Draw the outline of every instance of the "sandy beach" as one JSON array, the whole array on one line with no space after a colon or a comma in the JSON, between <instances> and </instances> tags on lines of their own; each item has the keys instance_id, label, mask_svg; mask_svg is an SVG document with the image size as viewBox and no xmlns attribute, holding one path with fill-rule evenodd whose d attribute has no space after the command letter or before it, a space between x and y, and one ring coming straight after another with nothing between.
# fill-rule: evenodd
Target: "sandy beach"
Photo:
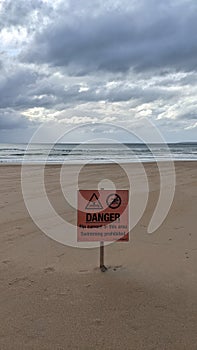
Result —
<instances>
[{"instance_id":1,"label":"sandy beach","mask_svg":"<svg viewBox=\"0 0 197 350\"><path fill-rule=\"evenodd\" d=\"M130 233L130 242L112 244L105 249L105 259L108 270L105 274L98 269L99 257L99 249L78 249L62 245L49 238L38 228L29 215L23 200L20 175L21 167L16 165L4 165L0 166L0 293L0 350L19 350L23 349L50 350L72 349L89 350L114 350L118 349L131 350L197 350L197 234L196 230L197 220L197 162L175 162L176 174L176 187L175 196L169 212L163 224L151 235L147 234L147 227L152 216L159 194L159 173L155 163L144 164L150 187L148 204L142 218ZM117 165L88 165L81 171L79 179L79 188L90 189L96 187L101 180L107 178L115 182L117 188L127 189L129 185L126 177ZM55 209L64 218L76 226L76 212L65 201L59 183L60 166L55 165L46 166L45 183L48 196ZM75 166L67 165L65 186L75 186L73 178ZM36 166L29 166L33 184ZM136 178L138 174L137 164L129 164L132 170L136 168Z\"/></svg>"}]
</instances>

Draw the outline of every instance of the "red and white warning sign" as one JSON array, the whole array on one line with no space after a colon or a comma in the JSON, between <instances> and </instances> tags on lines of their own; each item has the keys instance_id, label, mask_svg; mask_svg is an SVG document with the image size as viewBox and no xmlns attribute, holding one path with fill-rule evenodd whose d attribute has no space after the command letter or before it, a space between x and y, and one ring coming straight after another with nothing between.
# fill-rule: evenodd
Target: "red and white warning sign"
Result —
<instances>
[{"instance_id":1,"label":"red and white warning sign","mask_svg":"<svg viewBox=\"0 0 197 350\"><path fill-rule=\"evenodd\" d=\"M128 211L129 191L127 190L78 190L78 203L77 226L77 239L79 242L88 241L128 241L129 239Z\"/></svg>"}]
</instances>

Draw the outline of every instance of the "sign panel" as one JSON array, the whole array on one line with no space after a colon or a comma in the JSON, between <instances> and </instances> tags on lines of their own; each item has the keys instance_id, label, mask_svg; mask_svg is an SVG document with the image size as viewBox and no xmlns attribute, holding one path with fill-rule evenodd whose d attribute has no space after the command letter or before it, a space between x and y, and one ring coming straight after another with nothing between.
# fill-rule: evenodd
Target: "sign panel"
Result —
<instances>
[{"instance_id":1,"label":"sign panel","mask_svg":"<svg viewBox=\"0 0 197 350\"><path fill-rule=\"evenodd\" d=\"M78 201L77 224L77 239L79 242L88 241L129 241L128 211L129 191L127 190L78 190Z\"/></svg>"}]
</instances>

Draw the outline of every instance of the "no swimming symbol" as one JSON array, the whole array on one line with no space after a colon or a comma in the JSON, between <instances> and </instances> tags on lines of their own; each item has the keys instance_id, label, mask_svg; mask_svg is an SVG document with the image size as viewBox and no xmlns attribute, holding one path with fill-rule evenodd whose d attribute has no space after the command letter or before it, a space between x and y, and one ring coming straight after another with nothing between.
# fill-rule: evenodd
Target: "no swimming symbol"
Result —
<instances>
[{"instance_id":1,"label":"no swimming symbol","mask_svg":"<svg viewBox=\"0 0 197 350\"><path fill-rule=\"evenodd\" d=\"M121 198L118 194L114 193L113 194L109 194L106 200L106 202L109 208L114 209L116 209L120 207L121 203Z\"/></svg>"}]
</instances>

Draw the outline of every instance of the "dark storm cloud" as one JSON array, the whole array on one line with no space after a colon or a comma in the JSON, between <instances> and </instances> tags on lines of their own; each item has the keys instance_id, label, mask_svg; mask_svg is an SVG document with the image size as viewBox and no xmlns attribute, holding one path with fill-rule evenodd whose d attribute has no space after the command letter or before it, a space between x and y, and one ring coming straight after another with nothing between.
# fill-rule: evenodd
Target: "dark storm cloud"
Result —
<instances>
[{"instance_id":1,"label":"dark storm cloud","mask_svg":"<svg viewBox=\"0 0 197 350\"><path fill-rule=\"evenodd\" d=\"M76 10L73 15L62 8L61 14L56 22L51 23L41 31L36 34L27 51L23 54L23 58L29 62L46 63L52 66L68 67L70 74L84 74L92 71L103 70L114 72L125 72L131 68L138 72L149 70L153 70L171 69L188 71L197 70L197 43L196 39L197 25L196 14L197 4L192 1L179 2L173 1L168 1L162 2L154 0L148 1L139 1L137 6L124 9L124 5L116 10L110 10L98 11L98 14L93 16L87 11L81 11L80 7L78 16Z\"/></svg>"},{"instance_id":2,"label":"dark storm cloud","mask_svg":"<svg viewBox=\"0 0 197 350\"><path fill-rule=\"evenodd\" d=\"M75 99L82 102L89 102L87 101L96 102L100 101L115 102L125 102L133 100L138 100L139 102L146 103L152 102L161 99L171 99L177 93L166 90L162 88L151 87L147 87L137 86L127 87L125 82L118 86L110 89L106 88L104 85L100 85L100 87L97 91L95 86L95 90L91 85L91 90L79 93L75 95Z\"/></svg>"},{"instance_id":3,"label":"dark storm cloud","mask_svg":"<svg viewBox=\"0 0 197 350\"><path fill-rule=\"evenodd\" d=\"M124 102L137 100L142 103L149 103L160 99L167 100L171 99L176 95L176 91L169 91L165 88L152 86L153 87L138 86L134 84L131 86L128 85L127 81L119 82L116 86L110 87L104 82L91 82L87 90L86 91L80 90L82 85L74 83L66 85L67 81L66 77L60 80L48 72L45 74L28 67L22 67L20 66L12 72L8 70L4 72L0 78L0 108L13 108L18 111L36 107L41 107L49 109L54 108L61 110L71 105L103 101L112 102Z\"/></svg>"},{"instance_id":4,"label":"dark storm cloud","mask_svg":"<svg viewBox=\"0 0 197 350\"><path fill-rule=\"evenodd\" d=\"M38 126L38 123L33 122L13 110L9 109L3 109L5 110L0 109L0 131L4 130L17 129L26 129L26 128L35 126L37 124Z\"/></svg>"},{"instance_id":5,"label":"dark storm cloud","mask_svg":"<svg viewBox=\"0 0 197 350\"><path fill-rule=\"evenodd\" d=\"M0 108L13 107L21 106L22 105L17 102L21 98L25 98L25 97L28 93L28 89L30 89L33 83L35 83L37 79L37 74L32 70L23 68L19 68L19 69L13 72L9 72L9 71L0 77Z\"/></svg>"},{"instance_id":6,"label":"dark storm cloud","mask_svg":"<svg viewBox=\"0 0 197 350\"><path fill-rule=\"evenodd\" d=\"M80 90L81 86L80 83L75 83L75 78L71 83L66 74L60 74L56 68L50 68L46 66L44 68L34 65L24 65L15 61L15 65L5 66L0 77L0 108L13 108L17 111L23 111L30 108L39 107L50 109L62 110L68 106L92 102L106 101L111 103L116 102L125 102L133 100L137 100L146 103L161 99L171 99L176 95L176 91L169 91L161 86L145 86L134 81L132 85L127 76L123 76L121 81L116 81L115 86L109 87L107 83L109 80L106 75L103 79L95 75L95 79L87 79L87 91ZM112 83L113 86L113 78Z\"/></svg>"},{"instance_id":7,"label":"dark storm cloud","mask_svg":"<svg viewBox=\"0 0 197 350\"><path fill-rule=\"evenodd\" d=\"M179 121L180 120L187 121L194 121L196 120L197 122L197 106L195 106L197 105L193 106L193 111L188 111L188 113L183 113L178 116Z\"/></svg>"}]
</instances>

